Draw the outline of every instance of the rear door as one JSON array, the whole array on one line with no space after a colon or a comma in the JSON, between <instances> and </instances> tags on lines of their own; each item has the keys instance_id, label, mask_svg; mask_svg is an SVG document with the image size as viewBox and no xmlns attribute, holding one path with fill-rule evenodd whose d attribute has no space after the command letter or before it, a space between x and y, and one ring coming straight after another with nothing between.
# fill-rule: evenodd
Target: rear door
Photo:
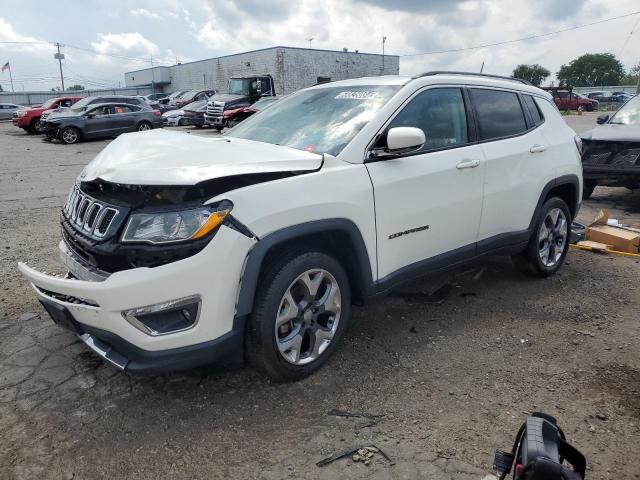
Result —
<instances>
[{"instance_id":1,"label":"rear door","mask_svg":"<svg viewBox=\"0 0 640 480\"><path fill-rule=\"evenodd\" d=\"M433 268L474 257L482 205L482 148L474 142L474 130L467 111L464 90L459 87L431 87L416 93L387 125L385 131L394 127L417 127L425 131L426 143L420 150L400 157L374 160L366 163L374 189L378 254L378 276L381 281L401 278L405 271L420 267ZM375 148L385 147L386 136L384 132Z\"/></svg>"},{"instance_id":2,"label":"rear door","mask_svg":"<svg viewBox=\"0 0 640 480\"><path fill-rule=\"evenodd\" d=\"M139 109L137 106L122 104L120 105L115 105L111 106L112 121L111 126L113 134L118 134L135 130L137 116L136 113Z\"/></svg>"},{"instance_id":3,"label":"rear door","mask_svg":"<svg viewBox=\"0 0 640 480\"><path fill-rule=\"evenodd\" d=\"M483 253L498 248L528 240L527 230L542 189L541 183L545 177L543 158L547 155L547 143L541 132L540 126L544 121L531 96L511 91L486 88L471 88L470 93L478 127L478 131L485 160L484 195L478 242L478 253ZM535 108L536 121L528 108Z\"/></svg>"}]
</instances>

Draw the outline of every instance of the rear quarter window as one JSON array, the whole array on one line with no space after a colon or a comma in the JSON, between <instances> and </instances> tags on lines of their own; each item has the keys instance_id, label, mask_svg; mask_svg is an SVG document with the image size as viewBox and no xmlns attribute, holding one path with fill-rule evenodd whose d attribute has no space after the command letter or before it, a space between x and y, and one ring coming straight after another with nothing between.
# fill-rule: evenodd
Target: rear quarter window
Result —
<instances>
[{"instance_id":1,"label":"rear quarter window","mask_svg":"<svg viewBox=\"0 0 640 480\"><path fill-rule=\"evenodd\" d=\"M512 92L498 90L482 89L471 89L470 93L476 114L480 137L484 141L507 137L520 134L526 131L527 127L523 110L517 94Z\"/></svg>"},{"instance_id":2,"label":"rear quarter window","mask_svg":"<svg viewBox=\"0 0 640 480\"><path fill-rule=\"evenodd\" d=\"M523 95L524 102L529 112L531 118L533 122L534 126L538 126L544 122L544 118L541 112L536 100L532 96L528 95Z\"/></svg>"}]
</instances>

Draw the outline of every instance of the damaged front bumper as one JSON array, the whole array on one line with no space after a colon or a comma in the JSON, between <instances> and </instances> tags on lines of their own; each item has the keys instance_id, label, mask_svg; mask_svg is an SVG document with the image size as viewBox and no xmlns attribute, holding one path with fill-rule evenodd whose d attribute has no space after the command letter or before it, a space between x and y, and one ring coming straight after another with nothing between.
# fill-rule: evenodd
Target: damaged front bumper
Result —
<instances>
[{"instance_id":1,"label":"damaged front bumper","mask_svg":"<svg viewBox=\"0 0 640 480\"><path fill-rule=\"evenodd\" d=\"M23 263L19 263L19 270L31 283L40 301L56 323L72 331L90 348L104 359L121 369L158 371L187 368L224 359L235 360L234 356L242 355L242 326L235 319L235 307L244 259L256 240L223 226L202 251L188 258L152 268L144 267L110 273L90 268L61 243L61 259L71 274L64 278L39 272ZM196 298L198 303L191 326L166 333L147 327L143 328L130 314L159 305L174 309L176 299ZM224 268L218 268L220 252L224 252Z\"/></svg>"}]
</instances>

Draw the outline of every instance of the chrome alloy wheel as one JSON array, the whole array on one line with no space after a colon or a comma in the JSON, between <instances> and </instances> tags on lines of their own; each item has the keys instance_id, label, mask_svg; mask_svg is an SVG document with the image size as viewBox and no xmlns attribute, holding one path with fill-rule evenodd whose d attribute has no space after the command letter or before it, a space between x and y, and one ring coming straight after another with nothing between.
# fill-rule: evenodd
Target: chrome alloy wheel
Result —
<instances>
[{"instance_id":1,"label":"chrome alloy wheel","mask_svg":"<svg viewBox=\"0 0 640 480\"><path fill-rule=\"evenodd\" d=\"M68 129L63 131L62 136L63 141L68 144L72 144L77 142L78 140L78 134L76 130L72 129Z\"/></svg>"},{"instance_id":2,"label":"chrome alloy wheel","mask_svg":"<svg viewBox=\"0 0 640 480\"><path fill-rule=\"evenodd\" d=\"M286 361L295 365L304 365L312 362L320 357L330 344L337 330L340 319L341 309L341 294L339 286L335 278L328 271L320 269L313 269L305 272L296 278L287 289L279 305L275 325L276 342L279 352Z\"/></svg>"},{"instance_id":3,"label":"chrome alloy wheel","mask_svg":"<svg viewBox=\"0 0 640 480\"><path fill-rule=\"evenodd\" d=\"M568 223L564 212L559 208L553 208L548 213L540 227L538 238L538 249L541 262L546 267L551 268L555 266L562 256L568 236Z\"/></svg>"},{"instance_id":4,"label":"chrome alloy wheel","mask_svg":"<svg viewBox=\"0 0 640 480\"><path fill-rule=\"evenodd\" d=\"M141 123L138 127L138 131L146 131L151 130L151 125L145 122L146 123Z\"/></svg>"}]
</instances>

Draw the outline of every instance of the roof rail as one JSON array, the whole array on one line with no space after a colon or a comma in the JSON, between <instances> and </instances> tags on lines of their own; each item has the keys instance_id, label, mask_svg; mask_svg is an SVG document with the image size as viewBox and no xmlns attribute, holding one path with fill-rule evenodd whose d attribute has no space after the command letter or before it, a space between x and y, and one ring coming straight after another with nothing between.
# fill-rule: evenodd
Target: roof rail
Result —
<instances>
[{"instance_id":1,"label":"roof rail","mask_svg":"<svg viewBox=\"0 0 640 480\"><path fill-rule=\"evenodd\" d=\"M476 76L506 80L514 82L523 83L521 84L531 85L531 83L525 80L512 77L489 74L469 72L451 71L430 71L414 76L413 79L427 76L444 75L455 75Z\"/></svg>"}]
</instances>

